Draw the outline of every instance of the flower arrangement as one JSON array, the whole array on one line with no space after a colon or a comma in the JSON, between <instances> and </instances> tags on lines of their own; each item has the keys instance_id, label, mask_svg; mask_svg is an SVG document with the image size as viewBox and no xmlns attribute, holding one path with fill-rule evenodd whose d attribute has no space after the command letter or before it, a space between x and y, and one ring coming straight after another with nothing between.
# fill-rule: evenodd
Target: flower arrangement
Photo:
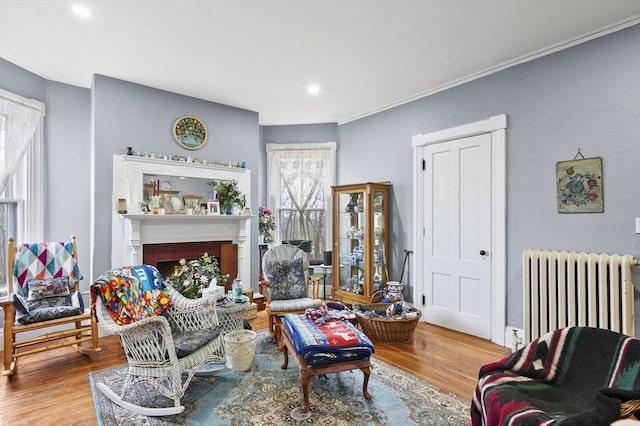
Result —
<instances>
[{"instance_id":1,"label":"flower arrangement","mask_svg":"<svg viewBox=\"0 0 640 426\"><path fill-rule=\"evenodd\" d=\"M218 285L223 286L229 278L228 274L221 274L218 262L216 258L208 255L208 253L204 253L199 259L188 260L184 259L179 259L180 268L176 273L167 279L167 283L186 297L194 299L198 296L201 290L208 287L213 278L216 278Z\"/></svg>"},{"instance_id":2,"label":"flower arrangement","mask_svg":"<svg viewBox=\"0 0 640 426\"><path fill-rule=\"evenodd\" d=\"M259 209L258 225L260 234L266 243L270 243L274 241L274 238L272 232L276 230L276 226L275 217L270 209L264 206L260 206Z\"/></svg>"},{"instance_id":3,"label":"flower arrangement","mask_svg":"<svg viewBox=\"0 0 640 426\"><path fill-rule=\"evenodd\" d=\"M219 196L220 206L223 213L227 213L237 205L243 208L246 202L246 198L238 188L238 182L235 180L222 180L218 181L214 181L215 185L214 187L216 192Z\"/></svg>"}]
</instances>

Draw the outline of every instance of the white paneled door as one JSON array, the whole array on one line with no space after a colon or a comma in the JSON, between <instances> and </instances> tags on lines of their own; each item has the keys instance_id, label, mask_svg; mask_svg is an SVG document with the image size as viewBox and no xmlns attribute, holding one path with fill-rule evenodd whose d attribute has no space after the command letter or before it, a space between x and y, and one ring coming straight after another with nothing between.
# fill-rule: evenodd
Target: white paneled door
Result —
<instances>
[{"instance_id":1,"label":"white paneled door","mask_svg":"<svg viewBox=\"0 0 640 426\"><path fill-rule=\"evenodd\" d=\"M504 345L505 316L506 214L506 115L500 115L481 121L413 137L414 155L414 226L416 231L414 243L416 284L413 296L416 304L422 307L424 321L494 341Z\"/></svg>"},{"instance_id":2,"label":"white paneled door","mask_svg":"<svg viewBox=\"0 0 640 426\"><path fill-rule=\"evenodd\" d=\"M425 317L428 322L481 337L491 338L491 264L490 260L491 236L491 137L488 133L429 146L424 149L425 168L424 179L425 244L424 259L426 278L426 302Z\"/></svg>"}]
</instances>

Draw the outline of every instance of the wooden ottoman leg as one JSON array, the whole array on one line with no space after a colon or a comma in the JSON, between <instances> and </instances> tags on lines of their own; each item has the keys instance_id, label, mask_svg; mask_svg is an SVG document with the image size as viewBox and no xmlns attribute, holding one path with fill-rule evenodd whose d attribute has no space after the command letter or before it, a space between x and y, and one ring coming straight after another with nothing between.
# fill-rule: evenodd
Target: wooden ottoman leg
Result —
<instances>
[{"instance_id":1,"label":"wooden ottoman leg","mask_svg":"<svg viewBox=\"0 0 640 426\"><path fill-rule=\"evenodd\" d=\"M303 391L303 407L302 412L309 412L309 395L308 386L311 380L312 376L306 373L305 369L300 368L300 373Z\"/></svg>"},{"instance_id":2,"label":"wooden ottoman leg","mask_svg":"<svg viewBox=\"0 0 640 426\"><path fill-rule=\"evenodd\" d=\"M370 375L370 367L365 367L361 369L364 375L363 387L363 391L365 399L367 400L371 400L372 398L368 391L368 383Z\"/></svg>"},{"instance_id":3,"label":"wooden ottoman leg","mask_svg":"<svg viewBox=\"0 0 640 426\"><path fill-rule=\"evenodd\" d=\"M281 367L281 369L287 369L288 365L288 349L286 348L284 348L283 352L284 358L283 363Z\"/></svg>"}]
</instances>

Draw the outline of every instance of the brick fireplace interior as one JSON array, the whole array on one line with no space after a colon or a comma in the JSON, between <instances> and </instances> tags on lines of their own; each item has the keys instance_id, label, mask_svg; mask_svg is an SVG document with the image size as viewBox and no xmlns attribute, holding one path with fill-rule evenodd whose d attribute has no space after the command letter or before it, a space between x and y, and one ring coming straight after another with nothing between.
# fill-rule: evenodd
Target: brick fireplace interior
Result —
<instances>
[{"instance_id":1,"label":"brick fireplace interior","mask_svg":"<svg viewBox=\"0 0 640 426\"><path fill-rule=\"evenodd\" d=\"M168 277L174 273L174 269L179 263L180 258L188 260L199 258L206 252L210 256L215 257L218 261L220 268L222 274L229 274L230 279L225 284L225 291L229 291L233 280L238 274L238 246L230 241L208 241L204 242L185 242L144 244L143 249L143 263L154 266L159 270L163 277Z\"/></svg>"}]
</instances>

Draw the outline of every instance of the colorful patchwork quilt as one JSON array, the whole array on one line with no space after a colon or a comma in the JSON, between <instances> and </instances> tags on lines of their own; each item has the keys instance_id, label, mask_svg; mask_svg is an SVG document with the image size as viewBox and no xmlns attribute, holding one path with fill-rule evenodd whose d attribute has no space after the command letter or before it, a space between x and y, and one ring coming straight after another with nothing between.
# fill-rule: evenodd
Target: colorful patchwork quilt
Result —
<instances>
[{"instance_id":1,"label":"colorful patchwork quilt","mask_svg":"<svg viewBox=\"0 0 640 426\"><path fill-rule=\"evenodd\" d=\"M28 244L22 244L17 246L14 268L12 272L16 283L21 290L22 296L26 298L28 295L28 287L27 283L31 280L42 280L52 278L69 277L69 284L72 288L76 281L82 280L82 276L75 258L73 256L73 243L70 241L66 242L52 242Z\"/></svg>"},{"instance_id":2,"label":"colorful patchwork quilt","mask_svg":"<svg viewBox=\"0 0 640 426\"><path fill-rule=\"evenodd\" d=\"M367 358L375 351L372 343L366 335L354 327L351 323L337 319L332 319L321 325L316 325L311 319L304 315L286 314L283 319L282 323L292 340L296 353L303 356L308 365L318 365Z\"/></svg>"},{"instance_id":3,"label":"colorful patchwork quilt","mask_svg":"<svg viewBox=\"0 0 640 426\"><path fill-rule=\"evenodd\" d=\"M605 426L619 419L621 402L640 399L640 340L606 330L586 327L575 327L556 330L541 337L500 361L482 366L471 408L472 425L522 425Z\"/></svg>"},{"instance_id":4,"label":"colorful patchwork quilt","mask_svg":"<svg viewBox=\"0 0 640 426\"><path fill-rule=\"evenodd\" d=\"M128 324L152 316L159 315L172 305L163 280L159 272L154 266L140 265L113 269L101 275L94 283L91 290L93 307L97 297L101 297L114 321L119 325Z\"/></svg>"}]
</instances>

